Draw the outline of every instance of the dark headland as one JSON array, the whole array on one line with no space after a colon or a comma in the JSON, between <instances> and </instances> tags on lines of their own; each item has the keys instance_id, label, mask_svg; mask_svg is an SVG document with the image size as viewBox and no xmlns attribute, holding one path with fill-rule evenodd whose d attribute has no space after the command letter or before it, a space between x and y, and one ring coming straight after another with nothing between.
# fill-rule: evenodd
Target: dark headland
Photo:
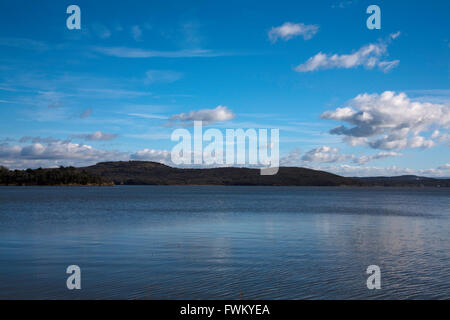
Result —
<instances>
[{"instance_id":1,"label":"dark headland","mask_svg":"<svg viewBox=\"0 0 450 320\"><path fill-rule=\"evenodd\" d=\"M119 161L117 162L102 162L92 166L78 168L70 167L63 167L52 169L45 169L9 170L0 166L0 185L146 185L212 185L257 186L388 186L433 187L450 187L450 179L441 179L413 176L354 178L344 177L327 172L298 167L281 167L276 175L261 176L259 169L241 168L230 167L226 168L192 169L173 168L156 162L140 161Z\"/></svg>"}]
</instances>

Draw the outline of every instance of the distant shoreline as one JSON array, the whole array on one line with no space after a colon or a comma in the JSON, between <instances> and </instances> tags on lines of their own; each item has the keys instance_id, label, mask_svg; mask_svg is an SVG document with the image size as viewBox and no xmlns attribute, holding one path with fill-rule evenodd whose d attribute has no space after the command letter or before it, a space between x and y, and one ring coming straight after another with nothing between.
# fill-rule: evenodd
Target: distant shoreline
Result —
<instances>
[{"instance_id":1,"label":"distant shoreline","mask_svg":"<svg viewBox=\"0 0 450 320\"><path fill-rule=\"evenodd\" d=\"M338 188L342 189L379 188L395 188L428 189L445 189L450 188L448 185L444 186L398 185L325 185L319 186L321 185L235 185L199 184L181 184L171 185L157 184L159 185L151 184L109 184L97 185L93 184L89 185L77 184L63 184L41 185L26 185L0 184L0 188L17 187L34 187L38 188L45 187L75 187L79 188L104 187L112 187L110 188L119 187L256 187L267 188L271 187L284 188Z\"/></svg>"},{"instance_id":2,"label":"distant shoreline","mask_svg":"<svg viewBox=\"0 0 450 320\"><path fill-rule=\"evenodd\" d=\"M443 188L450 187L450 179L441 179L415 176L377 177L344 177L327 172L298 167L280 167L277 175L261 176L259 169L229 167L221 168L196 169L174 168L156 162L140 161L120 161L116 162L103 162L92 166L79 168L71 167L50 168L46 169L9 170L1 167L0 176L0 186L105 186L124 185L213 186L290 186L367 187L428 187Z\"/></svg>"}]
</instances>

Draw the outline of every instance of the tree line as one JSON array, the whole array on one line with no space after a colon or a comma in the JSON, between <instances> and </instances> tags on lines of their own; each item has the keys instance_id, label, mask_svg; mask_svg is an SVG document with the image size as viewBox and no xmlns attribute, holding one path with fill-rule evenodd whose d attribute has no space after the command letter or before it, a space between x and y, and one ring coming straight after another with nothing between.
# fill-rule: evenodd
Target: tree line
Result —
<instances>
[{"instance_id":1,"label":"tree line","mask_svg":"<svg viewBox=\"0 0 450 320\"><path fill-rule=\"evenodd\" d=\"M66 167L62 166L54 169L42 169L10 170L4 166L0 166L0 185L14 185L18 186L35 185L43 185L41 186L50 185L110 185L113 183L106 178L89 173L84 170L73 167Z\"/></svg>"}]
</instances>

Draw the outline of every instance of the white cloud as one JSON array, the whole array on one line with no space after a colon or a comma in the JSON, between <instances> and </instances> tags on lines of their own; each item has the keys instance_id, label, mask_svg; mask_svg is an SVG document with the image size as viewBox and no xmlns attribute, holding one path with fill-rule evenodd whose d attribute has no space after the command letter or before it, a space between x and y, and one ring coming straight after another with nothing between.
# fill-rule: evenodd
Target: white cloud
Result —
<instances>
[{"instance_id":1,"label":"white cloud","mask_svg":"<svg viewBox=\"0 0 450 320\"><path fill-rule=\"evenodd\" d=\"M97 131L91 134L86 134L76 135L72 136L72 138L76 138L83 139L89 141L107 141L115 139L118 135L116 134L109 133L105 133L101 131Z\"/></svg>"},{"instance_id":2,"label":"white cloud","mask_svg":"<svg viewBox=\"0 0 450 320\"><path fill-rule=\"evenodd\" d=\"M376 154L359 156L352 154L343 154L339 149L328 146L321 146L308 151L302 155L301 149L296 149L290 152L287 156L283 157L279 162L283 165L287 165L308 166L312 163L327 163L350 162L360 164L365 164L375 160L385 159L385 158L402 156L402 154L394 152L380 152Z\"/></svg>"},{"instance_id":3,"label":"white cloud","mask_svg":"<svg viewBox=\"0 0 450 320\"><path fill-rule=\"evenodd\" d=\"M280 158L280 165L283 166L287 166L296 165L302 162L301 157L302 152L300 148L295 148L297 149L292 150L289 154L285 156Z\"/></svg>"},{"instance_id":4,"label":"white cloud","mask_svg":"<svg viewBox=\"0 0 450 320\"><path fill-rule=\"evenodd\" d=\"M148 161L152 161L161 163L166 164L172 164L171 159L171 151L164 150L146 149L142 149L144 150L140 150L135 153L131 155L131 159L135 160Z\"/></svg>"},{"instance_id":5,"label":"white cloud","mask_svg":"<svg viewBox=\"0 0 450 320\"><path fill-rule=\"evenodd\" d=\"M448 145L446 146L450 146L450 134L448 133L443 133L438 130L435 130L431 136L431 138L436 139L440 142L445 143Z\"/></svg>"},{"instance_id":6,"label":"white cloud","mask_svg":"<svg viewBox=\"0 0 450 320\"><path fill-rule=\"evenodd\" d=\"M399 32L390 36L390 40L388 41L365 45L356 51L350 54L327 54L320 52L310 58L304 63L296 67L294 71L301 72L308 72L327 69L338 68L343 68L348 69L363 66L369 69L372 69L376 67L385 72L387 72L395 67L399 64L399 60L385 61L380 59L387 54L387 43L392 39L398 38Z\"/></svg>"},{"instance_id":7,"label":"white cloud","mask_svg":"<svg viewBox=\"0 0 450 320\"><path fill-rule=\"evenodd\" d=\"M327 146L323 146L311 150L303 154L299 149L295 149L286 156L280 159L281 166L296 166L305 167L317 170L321 170L345 176L387 176L410 175L417 175L435 177L450 177L450 164L446 164L442 165L437 168L423 169L400 168L395 166L386 167L366 166L362 166L369 162L390 157L399 157L404 155L394 152L380 152L376 154L358 156L351 154L344 154L340 153L339 149Z\"/></svg>"},{"instance_id":8,"label":"white cloud","mask_svg":"<svg viewBox=\"0 0 450 320\"><path fill-rule=\"evenodd\" d=\"M26 146L12 145L5 143L0 144L0 165L13 169L37 168L41 167L48 168L62 166L86 166L105 161L123 161L132 160L153 161L171 165L171 152L167 150L143 149L130 155L116 150L100 150L87 145L72 143L68 141L57 141L48 143L35 143ZM352 155L343 155L335 148L323 146L309 151L305 161L301 155L301 151L297 149L281 160L281 165L301 165L312 169L323 170L346 176L378 176L417 175L435 177L450 177L450 162L436 168L422 169L399 168L395 166L385 168L343 164L337 165L323 165L323 163L339 162L341 160L351 160L356 163L362 164L367 163ZM398 156L402 154L387 152L382 152L367 157L371 159L377 159L392 156ZM320 164L315 165L316 161Z\"/></svg>"},{"instance_id":9,"label":"white cloud","mask_svg":"<svg viewBox=\"0 0 450 320\"><path fill-rule=\"evenodd\" d=\"M0 144L0 164L12 169L19 168L35 168L40 166L45 167L53 167L61 165L68 165L81 166L94 164L103 161L129 160L129 156L127 154L113 150L104 150L96 149L88 145L81 144L77 144L67 141L58 141L44 144L39 143L23 146L4 144Z\"/></svg>"},{"instance_id":10,"label":"white cloud","mask_svg":"<svg viewBox=\"0 0 450 320\"><path fill-rule=\"evenodd\" d=\"M319 31L319 26L315 25L306 25L302 23L293 23L287 22L282 25L278 27L273 27L268 33L269 38L273 43L281 39L285 41L292 39L294 37L301 35L306 40L310 39Z\"/></svg>"},{"instance_id":11,"label":"white cloud","mask_svg":"<svg viewBox=\"0 0 450 320\"><path fill-rule=\"evenodd\" d=\"M380 152L374 155L364 156L363 156L356 158L355 158L353 162L356 163L361 164L365 164L372 161L386 158L393 157L398 157L403 156L403 154L395 152Z\"/></svg>"},{"instance_id":12,"label":"white cloud","mask_svg":"<svg viewBox=\"0 0 450 320\"><path fill-rule=\"evenodd\" d=\"M174 115L169 118L169 124L174 124L172 123L178 121L186 125L191 125L193 121L202 121L204 125L231 120L235 117L235 114L229 109L225 106L220 105L213 109L204 109L197 111L191 111L188 113L182 113Z\"/></svg>"},{"instance_id":13,"label":"white cloud","mask_svg":"<svg viewBox=\"0 0 450 320\"><path fill-rule=\"evenodd\" d=\"M13 158L16 156L20 155L20 153L22 149L22 147L20 146L15 145L15 146L10 145L7 143L2 143L0 146L0 158Z\"/></svg>"},{"instance_id":14,"label":"white cloud","mask_svg":"<svg viewBox=\"0 0 450 320\"><path fill-rule=\"evenodd\" d=\"M327 146L322 146L311 150L305 153L301 159L306 162L321 162L330 163L346 161L353 156L341 154L338 148L334 148Z\"/></svg>"},{"instance_id":15,"label":"white cloud","mask_svg":"<svg viewBox=\"0 0 450 320\"><path fill-rule=\"evenodd\" d=\"M343 135L345 141L352 145L366 145L376 149L389 150L411 148L430 148L436 144L433 140L420 135L434 128L450 129L450 106L425 102L411 101L405 93L396 94L395 92L387 91L380 95L376 94L361 94L351 100L348 106L325 112L320 116L325 119L345 122L353 126L349 128L342 125L331 130L330 134Z\"/></svg>"},{"instance_id":16,"label":"white cloud","mask_svg":"<svg viewBox=\"0 0 450 320\"><path fill-rule=\"evenodd\" d=\"M131 160L148 161L158 162L172 167L185 168L193 168L202 169L209 168L228 167L231 165L225 164L211 164L209 165L204 163L200 164L186 164L176 165L172 161L171 151L165 150L148 149L144 149L138 151L130 156ZM191 158L192 159L196 154L201 156L203 154L195 151L190 151L192 152L188 153ZM223 157L224 155L219 152L217 157ZM251 165L247 167L252 167Z\"/></svg>"}]
</instances>

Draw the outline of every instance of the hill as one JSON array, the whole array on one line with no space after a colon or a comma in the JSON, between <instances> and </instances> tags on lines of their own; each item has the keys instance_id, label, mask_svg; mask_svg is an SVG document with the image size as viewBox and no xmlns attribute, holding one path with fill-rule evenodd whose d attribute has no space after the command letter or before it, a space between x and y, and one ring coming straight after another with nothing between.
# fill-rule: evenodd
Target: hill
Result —
<instances>
[{"instance_id":1,"label":"hill","mask_svg":"<svg viewBox=\"0 0 450 320\"><path fill-rule=\"evenodd\" d=\"M231 185L254 186L358 186L409 187L450 187L450 179L439 179L415 176L351 178L339 176L328 172L296 167L281 167L276 175L261 176L259 169L229 167L225 168L191 169L173 168L160 163L145 161L120 161L116 162L102 162L95 165L81 168L67 167L52 169L18 170L10 171L0 166L0 185L132 185Z\"/></svg>"},{"instance_id":2,"label":"hill","mask_svg":"<svg viewBox=\"0 0 450 320\"><path fill-rule=\"evenodd\" d=\"M111 180L116 184L139 185L250 185L273 186L328 186L351 185L358 185L359 181L351 178L347 178L321 171L295 167L281 167L277 175L269 176L260 176L260 169L238 168L231 167L225 168L197 169L187 169L173 168L159 163L142 161L130 161L126 162L107 162L99 163L93 166L81 168L92 174L100 176Z\"/></svg>"}]
</instances>

